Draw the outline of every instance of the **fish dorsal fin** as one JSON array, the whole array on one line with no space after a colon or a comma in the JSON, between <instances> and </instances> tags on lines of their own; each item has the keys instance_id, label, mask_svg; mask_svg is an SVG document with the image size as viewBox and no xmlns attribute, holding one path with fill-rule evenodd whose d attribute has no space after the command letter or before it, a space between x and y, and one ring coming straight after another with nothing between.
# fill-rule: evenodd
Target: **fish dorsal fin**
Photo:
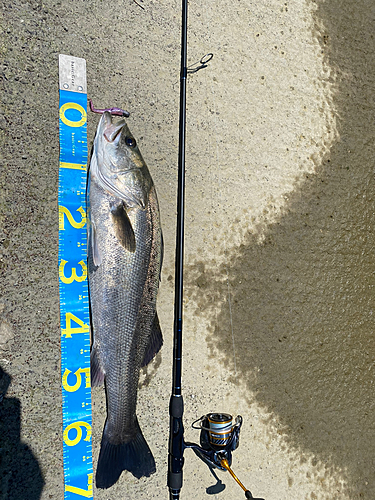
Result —
<instances>
[{"instance_id":1,"label":"fish dorsal fin","mask_svg":"<svg viewBox=\"0 0 375 500\"><path fill-rule=\"evenodd\" d=\"M123 247L130 252L134 253L136 248L136 243L134 231L126 210L123 203L112 206L111 207L111 213L113 218L116 236L118 240Z\"/></svg>"}]
</instances>

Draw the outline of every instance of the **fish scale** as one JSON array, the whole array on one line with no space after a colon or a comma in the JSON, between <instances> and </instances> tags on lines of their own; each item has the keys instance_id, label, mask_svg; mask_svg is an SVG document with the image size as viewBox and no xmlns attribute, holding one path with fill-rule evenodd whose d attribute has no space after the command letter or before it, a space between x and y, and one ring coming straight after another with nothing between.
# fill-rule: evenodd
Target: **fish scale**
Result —
<instances>
[{"instance_id":1,"label":"fish scale","mask_svg":"<svg viewBox=\"0 0 375 500\"><path fill-rule=\"evenodd\" d=\"M137 344L143 340L138 338L142 333L135 330L145 281L146 282L151 240L149 233L146 212L140 209L133 214L128 214L133 227L146 229L135 231L137 251L133 254L124 249L116 240L110 217L108 215L110 203L114 198L99 187L95 189L91 188L90 200L99 200L98 208L95 201L90 202L92 212L97 210L100 214L97 220L98 232L99 251L103 253L103 261L96 271L90 273L90 291L92 298L92 307L95 312L93 319L94 332L100 329L100 339L99 360L106 374L108 407L115 410L108 414L108 423L114 426L118 425L123 426L122 419L129 425L135 426L130 420L135 412L135 407L138 379L128 373L129 369L136 371L140 369L142 352L138 353ZM127 364L112 363L117 357L122 357L128 360ZM115 415L116 422L112 424L113 415ZM95 344L98 344L97 335L95 335ZM122 399L117 396L123 394Z\"/></svg>"}]
</instances>

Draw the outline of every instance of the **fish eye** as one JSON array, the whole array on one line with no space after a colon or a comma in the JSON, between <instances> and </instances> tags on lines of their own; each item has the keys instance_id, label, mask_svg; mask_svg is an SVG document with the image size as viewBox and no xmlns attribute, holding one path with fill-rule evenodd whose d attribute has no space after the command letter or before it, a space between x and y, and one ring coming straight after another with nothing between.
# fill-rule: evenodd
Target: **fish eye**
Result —
<instances>
[{"instance_id":1,"label":"fish eye","mask_svg":"<svg viewBox=\"0 0 375 500\"><path fill-rule=\"evenodd\" d=\"M126 145L132 148L134 148L136 145L136 140L134 138L126 136L125 141Z\"/></svg>"}]
</instances>

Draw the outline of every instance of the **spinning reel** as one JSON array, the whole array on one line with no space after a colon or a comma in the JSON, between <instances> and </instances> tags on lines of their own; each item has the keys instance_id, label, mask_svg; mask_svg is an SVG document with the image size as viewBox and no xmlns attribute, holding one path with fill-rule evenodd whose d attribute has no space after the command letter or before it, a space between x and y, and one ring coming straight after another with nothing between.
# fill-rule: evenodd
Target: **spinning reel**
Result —
<instances>
[{"instance_id":1,"label":"spinning reel","mask_svg":"<svg viewBox=\"0 0 375 500\"><path fill-rule=\"evenodd\" d=\"M237 416L234 420L230 414L222 413L210 413L201 417L192 424L192 428L200 430L200 446L194 443L184 442L184 447L192 449L198 457L206 463L211 468L216 468L224 471L227 470L244 491L247 499L253 499L251 492L244 486L231 469L232 459L232 452L238 448L239 444L239 435L243 420L241 416Z\"/></svg>"},{"instance_id":2,"label":"spinning reel","mask_svg":"<svg viewBox=\"0 0 375 500\"><path fill-rule=\"evenodd\" d=\"M186 442L187 447L193 449L197 456L207 463L209 466L223 470L227 469L222 463L224 459L230 466L232 462L232 452L239 446L239 435L242 422L242 416L237 416L234 422L232 415L221 413L210 413L201 417L192 424L192 428L201 430L200 439L200 446Z\"/></svg>"}]
</instances>

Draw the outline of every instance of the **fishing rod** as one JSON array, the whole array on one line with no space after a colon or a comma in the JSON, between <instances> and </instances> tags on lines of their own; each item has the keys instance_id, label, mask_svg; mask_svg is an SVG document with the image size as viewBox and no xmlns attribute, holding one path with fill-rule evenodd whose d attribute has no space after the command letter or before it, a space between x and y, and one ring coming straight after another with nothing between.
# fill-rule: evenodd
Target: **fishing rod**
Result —
<instances>
[{"instance_id":1,"label":"fishing rod","mask_svg":"<svg viewBox=\"0 0 375 500\"><path fill-rule=\"evenodd\" d=\"M180 492L183 483L184 445L183 411L182 380L182 324L183 302L183 272L184 250L184 223L185 201L185 161L186 139L186 91L187 69L187 0L182 0L181 49L180 86L179 134L178 169L177 208L176 243L175 270L175 289L174 322L173 358L172 393L169 407L170 419L169 452L168 461L168 478L167 482L170 494L170 500L176 500L180 498Z\"/></svg>"},{"instance_id":2,"label":"fishing rod","mask_svg":"<svg viewBox=\"0 0 375 500\"><path fill-rule=\"evenodd\" d=\"M189 73L194 73L205 67L213 57L212 53L207 54L197 63L187 68L187 0L182 0L181 49L179 126L178 176L175 275L174 331L173 352L173 370L172 393L169 406L170 420L168 467L168 478L167 483L170 494L170 500L178 500L183 483L184 450L188 448L192 449L198 457L208 465L213 474L213 468L227 470L243 490L247 499L253 499L251 492L243 485L231 469L232 453L238 446L240 429L242 424L242 416L237 416L235 420L231 415L224 413L210 413L193 422L193 428L200 429L200 445L184 441L184 434L183 417L184 405L182 391L182 347L183 305L183 279L184 245L185 187L186 117L186 91L187 77Z\"/></svg>"}]
</instances>

